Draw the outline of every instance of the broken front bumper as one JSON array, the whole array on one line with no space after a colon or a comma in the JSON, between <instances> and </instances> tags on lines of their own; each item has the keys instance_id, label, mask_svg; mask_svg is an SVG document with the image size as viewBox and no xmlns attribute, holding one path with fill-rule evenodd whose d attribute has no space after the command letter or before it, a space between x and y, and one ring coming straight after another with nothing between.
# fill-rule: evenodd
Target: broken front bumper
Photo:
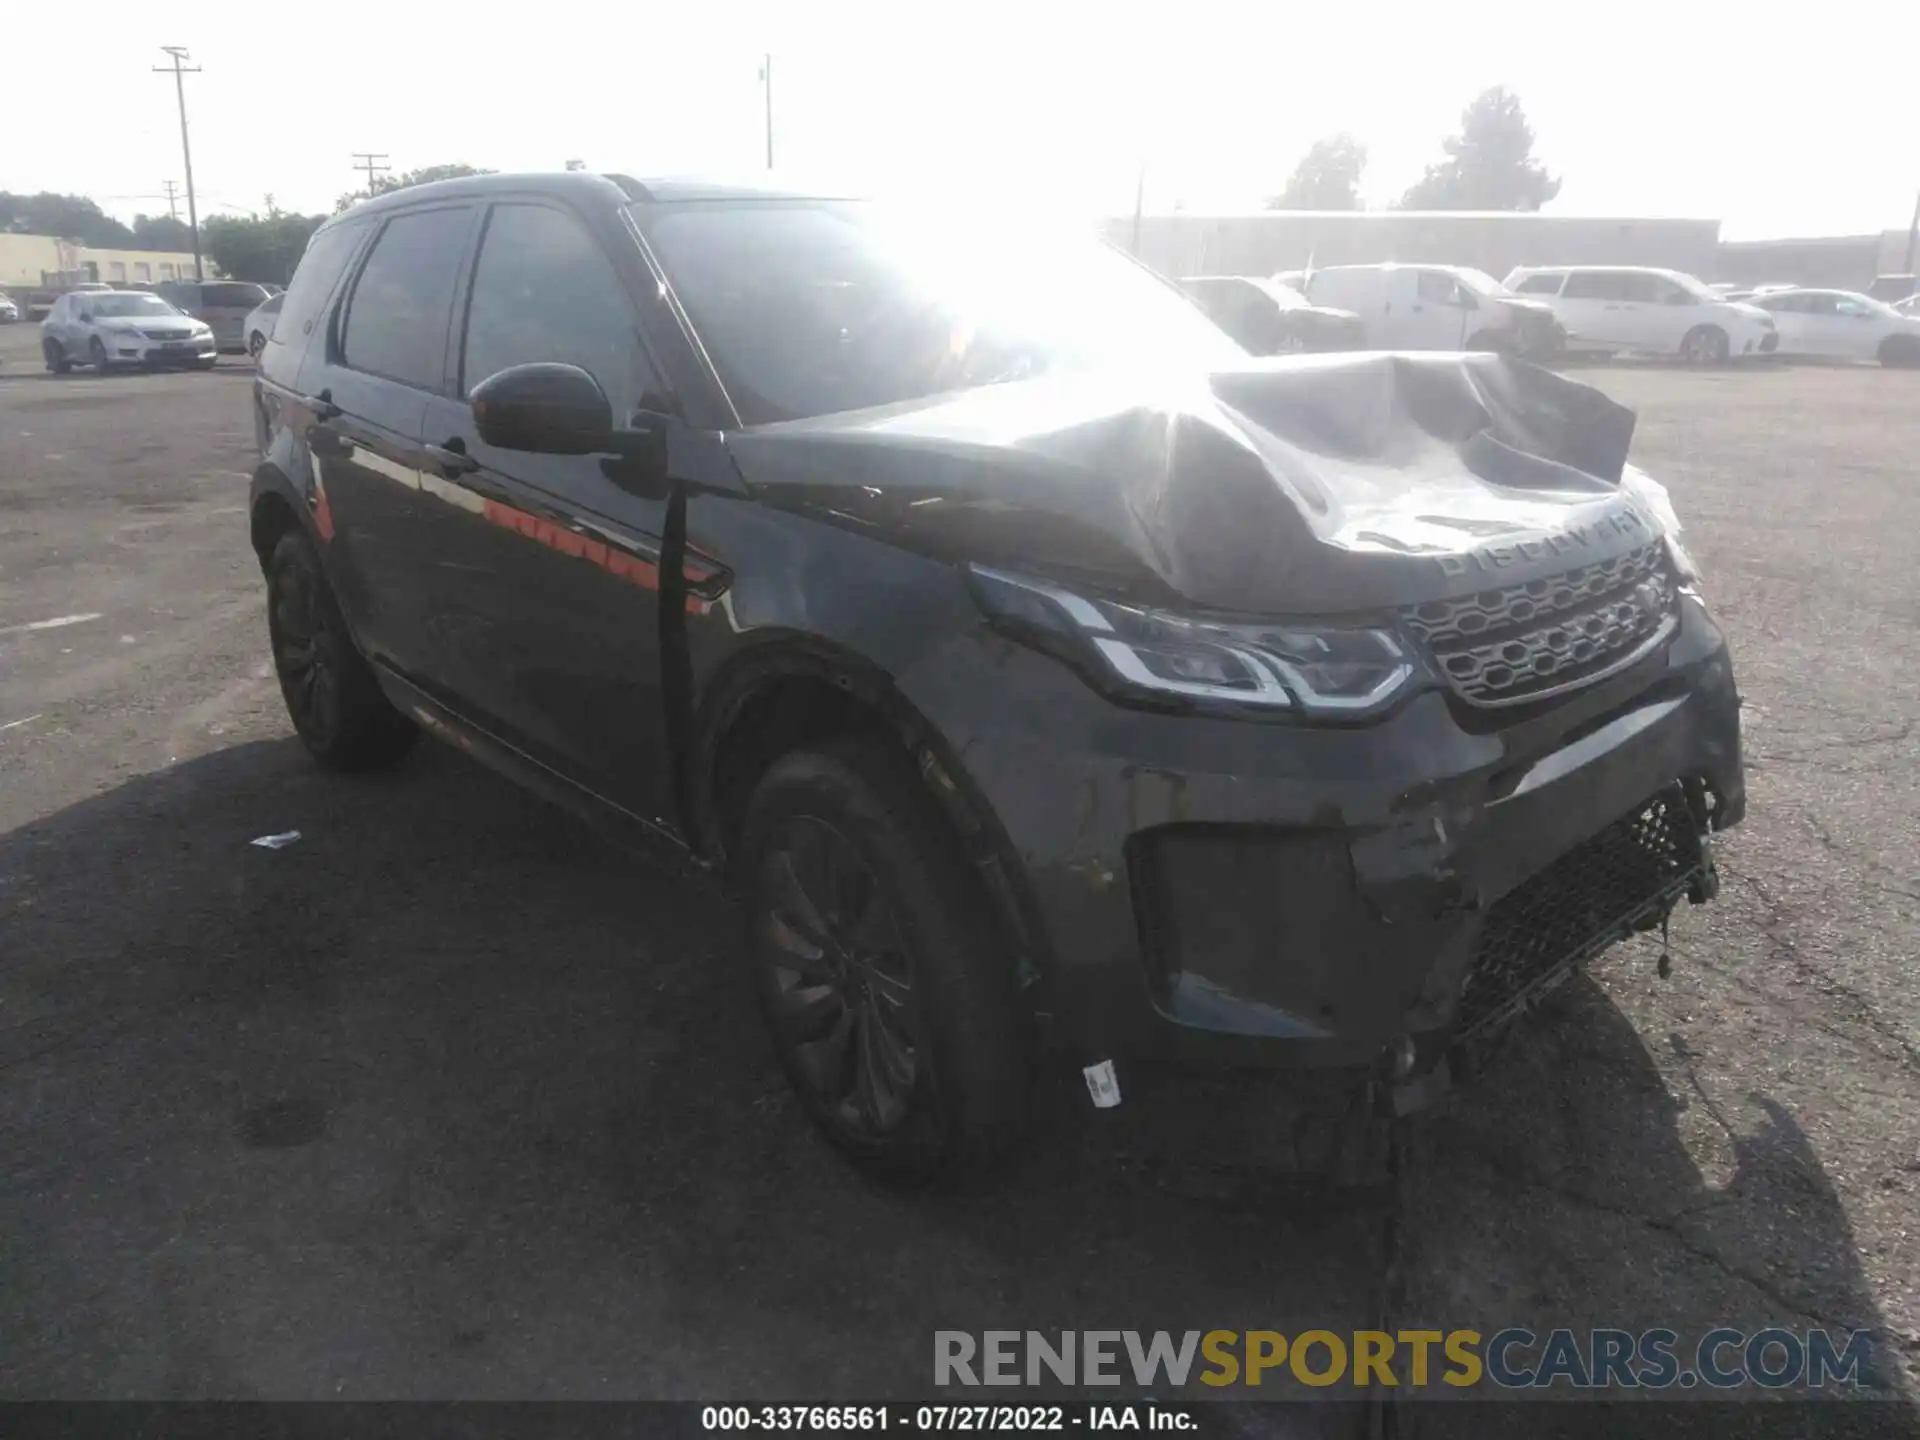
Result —
<instances>
[{"instance_id":1,"label":"broken front bumper","mask_svg":"<svg viewBox=\"0 0 1920 1440\"><path fill-rule=\"evenodd\" d=\"M997 637L980 638L903 678L1004 827L1044 1009L1080 1056L1149 1055L1249 1064L1369 1065L1391 1047L1433 1058L1458 1039L1496 1026L1626 932L1657 925L1680 896L1708 899L1714 887L1706 835L1738 821L1745 809L1736 690L1724 643L1704 608L1688 597L1674 641L1630 670L1527 713L1493 716L1433 690L1374 724L1346 727L1283 725L1118 710L1057 663Z\"/></svg>"}]
</instances>

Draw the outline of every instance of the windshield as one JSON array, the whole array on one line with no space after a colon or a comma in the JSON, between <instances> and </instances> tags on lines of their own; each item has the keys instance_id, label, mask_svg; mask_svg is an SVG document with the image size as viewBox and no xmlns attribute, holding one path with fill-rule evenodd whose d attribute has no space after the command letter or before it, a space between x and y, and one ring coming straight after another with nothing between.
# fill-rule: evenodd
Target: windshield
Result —
<instances>
[{"instance_id":1,"label":"windshield","mask_svg":"<svg viewBox=\"0 0 1920 1440\"><path fill-rule=\"evenodd\" d=\"M1727 298L1712 291L1702 282L1691 276L1681 272L1661 272L1670 280L1695 298L1710 301L1720 301Z\"/></svg>"},{"instance_id":2,"label":"windshield","mask_svg":"<svg viewBox=\"0 0 1920 1440\"><path fill-rule=\"evenodd\" d=\"M683 306L746 424L759 424L889 404L1063 370L1132 365L1219 367L1245 362L1246 354L1172 288L1098 241L974 231L964 222L910 217L876 205L818 201L757 201L634 208Z\"/></svg>"},{"instance_id":3,"label":"windshield","mask_svg":"<svg viewBox=\"0 0 1920 1440\"><path fill-rule=\"evenodd\" d=\"M101 318L175 316L182 314L178 309L156 295L136 293L107 293L88 295L85 303L95 316Z\"/></svg>"},{"instance_id":4,"label":"windshield","mask_svg":"<svg viewBox=\"0 0 1920 1440\"><path fill-rule=\"evenodd\" d=\"M1512 293L1508 288L1486 273L1473 268L1459 267L1453 272L1463 287L1481 296L1496 297L1504 297Z\"/></svg>"}]
</instances>

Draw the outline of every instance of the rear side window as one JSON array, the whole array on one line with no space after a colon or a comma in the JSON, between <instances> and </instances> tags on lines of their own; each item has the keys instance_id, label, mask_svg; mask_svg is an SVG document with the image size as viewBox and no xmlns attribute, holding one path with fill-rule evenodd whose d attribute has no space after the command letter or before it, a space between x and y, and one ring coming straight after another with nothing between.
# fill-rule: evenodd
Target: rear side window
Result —
<instances>
[{"instance_id":1,"label":"rear side window","mask_svg":"<svg viewBox=\"0 0 1920 1440\"><path fill-rule=\"evenodd\" d=\"M1557 295L1560 291L1565 277L1558 274L1537 274L1525 278L1516 289L1516 293L1526 294Z\"/></svg>"},{"instance_id":2,"label":"rear side window","mask_svg":"<svg viewBox=\"0 0 1920 1440\"><path fill-rule=\"evenodd\" d=\"M443 377L445 346L454 282L472 217L469 207L406 213L391 220L379 235L354 287L341 332L341 358L349 368L425 389L439 389Z\"/></svg>"},{"instance_id":3,"label":"rear side window","mask_svg":"<svg viewBox=\"0 0 1920 1440\"><path fill-rule=\"evenodd\" d=\"M1575 298L1620 301L1656 299L1654 277L1616 271L1585 271L1569 274L1562 294L1563 298Z\"/></svg>"},{"instance_id":4,"label":"rear side window","mask_svg":"<svg viewBox=\"0 0 1920 1440\"><path fill-rule=\"evenodd\" d=\"M587 371L601 384L617 412L634 408L665 409L661 384L645 357L630 300L610 259L580 222L557 209L533 204L505 204L492 210L481 246L469 303L462 366L462 394L508 366L538 362L570 363Z\"/></svg>"},{"instance_id":5,"label":"rear side window","mask_svg":"<svg viewBox=\"0 0 1920 1440\"><path fill-rule=\"evenodd\" d=\"M331 295L365 228L363 224L343 224L319 232L311 240L281 301L280 318L276 323L271 343L275 346L302 342Z\"/></svg>"},{"instance_id":6,"label":"rear side window","mask_svg":"<svg viewBox=\"0 0 1920 1440\"><path fill-rule=\"evenodd\" d=\"M241 308L252 309L268 297L264 287L250 283L226 282L205 284L202 288L202 303L208 307Z\"/></svg>"}]
</instances>

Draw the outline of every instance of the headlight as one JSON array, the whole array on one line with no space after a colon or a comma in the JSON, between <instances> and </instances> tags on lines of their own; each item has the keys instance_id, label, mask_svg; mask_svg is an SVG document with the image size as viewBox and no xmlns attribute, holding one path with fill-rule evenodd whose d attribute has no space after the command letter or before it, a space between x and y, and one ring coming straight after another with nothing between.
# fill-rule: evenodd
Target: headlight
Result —
<instances>
[{"instance_id":1,"label":"headlight","mask_svg":"<svg viewBox=\"0 0 1920 1440\"><path fill-rule=\"evenodd\" d=\"M1419 672L1412 652L1393 632L1382 629L1201 617L1109 600L1086 598L1046 582L977 566L970 569L973 592L984 610L1003 626L1081 666L1097 682L1141 698L1217 707L1349 716L1378 709L1407 687Z\"/></svg>"}]
</instances>

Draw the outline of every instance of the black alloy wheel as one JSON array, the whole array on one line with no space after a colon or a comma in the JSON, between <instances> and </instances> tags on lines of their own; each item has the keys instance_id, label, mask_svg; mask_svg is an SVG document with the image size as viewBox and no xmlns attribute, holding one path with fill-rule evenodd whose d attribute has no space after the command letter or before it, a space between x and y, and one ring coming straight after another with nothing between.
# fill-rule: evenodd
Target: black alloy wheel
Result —
<instances>
[{"instance_id":1,"label":"black alloy wheel","mask_svg":"<svg viewBox=\"0 0 1920 1440\"><path fill-rule=\"evenodd\" d=\"M757 901L760 983L776 1041L809 1110L843 1142L858 1150L881 1145L912 1122L925 1067L911 968L899 924L879 879L850 839L824 818L802 814L787 816L769 836L761 857Z\"/></svg>"},{"instance_id":2,"label":"black alloy wheel","mask_svg":"<svg viewBox=\"0 0 1920 1440\"><path fill-rule=\"evenodd\" d=\"M269 629L276 669L290 718L309 747L321 752L332 749L341 732L341 640L333 627L318 575L306 564L277 565L270 584Z\"/></svg>"}]
</instances>

